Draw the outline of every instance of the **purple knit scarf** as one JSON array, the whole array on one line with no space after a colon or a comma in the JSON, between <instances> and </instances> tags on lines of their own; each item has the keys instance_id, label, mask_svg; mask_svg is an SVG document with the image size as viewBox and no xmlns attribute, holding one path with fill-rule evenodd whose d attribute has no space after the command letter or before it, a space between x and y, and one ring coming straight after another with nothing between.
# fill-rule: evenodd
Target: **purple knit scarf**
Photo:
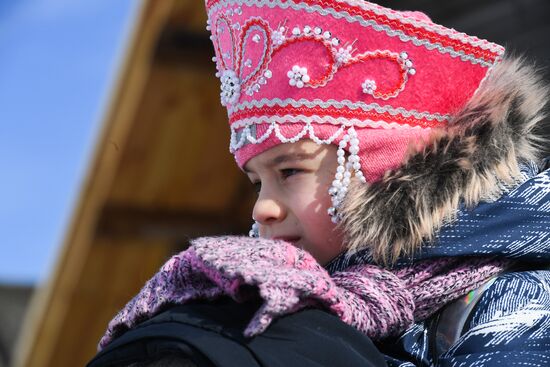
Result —
<instances>
[{"instance_id":1,"label":"purple knit scarf","mask_svg":"<svg viewBox=\"0 0 550 367\"><path fill-rule=\"evenodd\" d=\"M99 343L100 350L122 333L174 304L183 304L193 300L212 300L224 296L229 296L238 302L259 297L264 301L244 331L245 336L253 336L263 332L276 317L292 313L307 306L323 308L337 315L340 319L376 340L401 333L413 323L427 318L447 303L476 288L489 278L501 272L507 265L508 261L483 258L451 258L428 260L397 270L389 270L371 265L357 265L335 273L331 276L310 254L283 241L228 236L195 239L189 249L171 258L143 288L115 317L108 325L108 330Z\"/></svg>"}]
</instances>

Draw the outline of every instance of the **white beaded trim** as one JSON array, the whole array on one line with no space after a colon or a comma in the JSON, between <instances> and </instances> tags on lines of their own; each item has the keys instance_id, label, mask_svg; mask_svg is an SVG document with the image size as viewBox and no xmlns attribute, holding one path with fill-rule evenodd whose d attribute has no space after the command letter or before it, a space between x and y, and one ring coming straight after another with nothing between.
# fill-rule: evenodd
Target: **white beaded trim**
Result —
<instances>
[{"instance_id":1,"label":"white beaded trim","mask_svg":"<svg viewBox=\"0 0 550 367\"><path fill-rule=\"evenodd\" d=\"M319 116L308 116L300 115L294 116L287 115L283 116L257 116L248 119L244 119L234 122L231 126L230 151L233 153L248 143L257 144L266 140L273 131L280 131L278 126L290 123L305 123L305 126L299 134L303 133L307 126L311 126L309 136L313 141L317 138L314 133L313 128L314 124L325 124L340 125L341 129L352 126L359 127L368 127L390 129L404 129L425 130L431 128L423 128L419 126L412 127L406 124L388 123L384 121L377 121L341 118L335 118L328 116L323 117ZM259 138L254 137L249 130L259 124L270 124L265 133ZM283 142L297 141L297 139L285 137Z\"/></svg>"},{"instance_id":2,"label":"white beaded trim","mask_svg":"<svg viewBox=\"0 0 550 367\"><path fill-rule=\"evenodd\" d=\"M272 43L275 47L279 46L283 44L286 38L285 34L286 28L282 26L275 30L273 31L271 36L272 38Z\"/></svg>"},{"instance_id":3,"label":"white beaded trim","mask_svg":"<svg viewBox=\"0 0 550 367\"><path fill-rule=\"evenodd\" d=\"M356 132L353 126L348 129L347 133L339 143L337 154L337 160L338 164L334 179L329 190L329 194L331 197L332 206L328 209L328 213L331 217L332 223L338 223L340 219L338 209L342 203L348 191L349 185L353 176L357 177L362 183L367 183L361 168L360 159L358 155L359 151L359 140ZM348 149L349 155L346 160L346 154L344 149L349 145Z\"/></svg>"},{"instance_id":4,"label":"white beaded trim","mask_svg":"<svg viewBox=\"0 0 550 367\"><path fill-rule=\"evenodd\" d=\"M307 68L298 66L299 65L294 65L291 70L288 71L287 75L289 79L289 84L290 86L294 86L298 88L303 88L310 80L310 75L309 77Z\"/></svg>"},{"instance_id":5,"label":"white beaded trim","mask_svg":"<svg viewBox=\"0 0 550 367\"><path fill-rule=\"evenodd\" d=\"M362 84L362 90L364 94L366 94L373 95L377 88L377 85L375 81L371 79L366 79Z\"/></svg>"},{"instance_id":6,"label":"white beaded trim","mask_svg":"<svg viewBox=\"0 0 550 367\"><path fill-rule=\"evenodd\" d=\"M237 102L240 96L241 85L240 81L235 72L235 71L229 69L223 71L220 77L221 83L221 90L220 94L221 100L221 105L226 106L233 104Z\"/></svg>"},{"instance_id":7,"label":"white beaded trim","mask_svg":"<svg viewBox=\"0 0 550 367\"><path fill-rule=\"evenodd\" d=\"M257 221L254 221L251 228L249 232L249 237L256 238L260 237L259 236L259 225Z\"/></svg>"},{"instance_id":8,"label":"white beaded trim","mask_svg":"<svg viewBox=\"0 0 550 367\"><path fill-rule=\"evenodd\" d=\"M341 65L346 63L350 61L352 58L352 54L353 50L351 45L347 45L349 46L339 48L336 52L335 55L336 62Z\"/></svg>"},{"instance_id":9,"label":"white beaded trim","mask_svg":"<svg viewBox=\"0 0 550 367\"><path fill-rule=\"evenodd\" d=\"M270 137L273 132L282 143L294 143L302 139L307 135L309 139L320 145L325 144L330 144L339 136L340 136L346 127L345 125L341 125L337 131L327 139L321 139L315 135L314 127L311 123L307 123L297 134L291 137L287 137L282 134L279 123L275 122L270 123L266 131L259 137L255 136L257 122L255 118L249 123L239 130L236 126L231 126L230 148L230 152L233 153L247 144L260 144ZM303 122L303 118L299 121Z\"/></svg>"}]
</instances>

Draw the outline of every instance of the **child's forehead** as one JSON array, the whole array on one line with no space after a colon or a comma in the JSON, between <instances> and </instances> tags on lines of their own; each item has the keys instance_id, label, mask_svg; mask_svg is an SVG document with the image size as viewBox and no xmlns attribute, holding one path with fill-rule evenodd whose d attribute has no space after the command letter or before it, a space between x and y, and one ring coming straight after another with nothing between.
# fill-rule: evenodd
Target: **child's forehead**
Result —
<instances>
[{"instance_id":1,"label":"child's forehead","mask_svg":"<svg viewBox=\"0 0 550 367\"><path fill-rule=\"evenodd\" d=\"M263 167L268 167L275 166L282 163L290 162L309 161L323 158L328 152L337 149L333 146L327 145L319 145L312 141L307 139L306 139L293 143L282 143L265 151L250 159L243 167L246 172Z\"/></svg>"}]
</instances>

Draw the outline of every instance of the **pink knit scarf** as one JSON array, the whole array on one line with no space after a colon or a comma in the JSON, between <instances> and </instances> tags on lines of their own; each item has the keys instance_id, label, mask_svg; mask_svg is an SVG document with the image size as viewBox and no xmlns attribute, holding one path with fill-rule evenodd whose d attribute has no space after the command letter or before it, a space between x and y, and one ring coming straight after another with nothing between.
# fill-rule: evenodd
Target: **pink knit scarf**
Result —
<instances>
[{"instance_id":1,"label":"pink knit scarf","mask_svg":"<svg viewBox=\"0 0 550 367\"><path fill-rule=\"evenodd\" d=\"M171 258L143 288L115 317L108 325L108 330L99 343L100 350L122 333L174 304L183 304L193 300L212 300L224 296L229 296L238 302L258 297L262 298L263 302L244 331L245 336L253 336L263 332L276 317L294 312L308 306L323 308L335 314L344 322L356 328L376 340L401 333L413 323L427 318L448 302L476 288L489 278L501 272L508 261L483 258L456 259L450 258L427 260L398 270L389 270L371 265L356 265L331 276L310 254L283 241L228 236L195 239L189 249Z\"/></svg>"}]
</instances>

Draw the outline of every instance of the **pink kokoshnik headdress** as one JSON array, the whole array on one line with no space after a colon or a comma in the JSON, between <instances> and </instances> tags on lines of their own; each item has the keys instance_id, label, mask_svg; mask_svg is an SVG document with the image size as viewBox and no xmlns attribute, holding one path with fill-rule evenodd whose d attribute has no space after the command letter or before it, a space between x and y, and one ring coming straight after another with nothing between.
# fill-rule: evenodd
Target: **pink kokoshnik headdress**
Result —
<instances>
[{"instance_id":1,"label":"pink kokoshnik headdress","mask_svg":"<svg viewBox=\"0 0 550 367\"><path fill-rule=\"evenodd\" d=\"M433 23L424 13L395 11L361 0L206 0L208 24L216 55L214 59L221 82L221 103L227 107L231 132L230 149L240 167L253 157L278 144L310 139L319 144L334 144L338 146L338 168L330 192L333 204L328 213L337 221L336 209L344 198L352 175L364 181L375 182L387 171L400 166L412 142L421 143L434 128L445 128L452 118L476 92L493 67L500 61L504 52L503 47Z\"/></svg>"}]
</instances>

